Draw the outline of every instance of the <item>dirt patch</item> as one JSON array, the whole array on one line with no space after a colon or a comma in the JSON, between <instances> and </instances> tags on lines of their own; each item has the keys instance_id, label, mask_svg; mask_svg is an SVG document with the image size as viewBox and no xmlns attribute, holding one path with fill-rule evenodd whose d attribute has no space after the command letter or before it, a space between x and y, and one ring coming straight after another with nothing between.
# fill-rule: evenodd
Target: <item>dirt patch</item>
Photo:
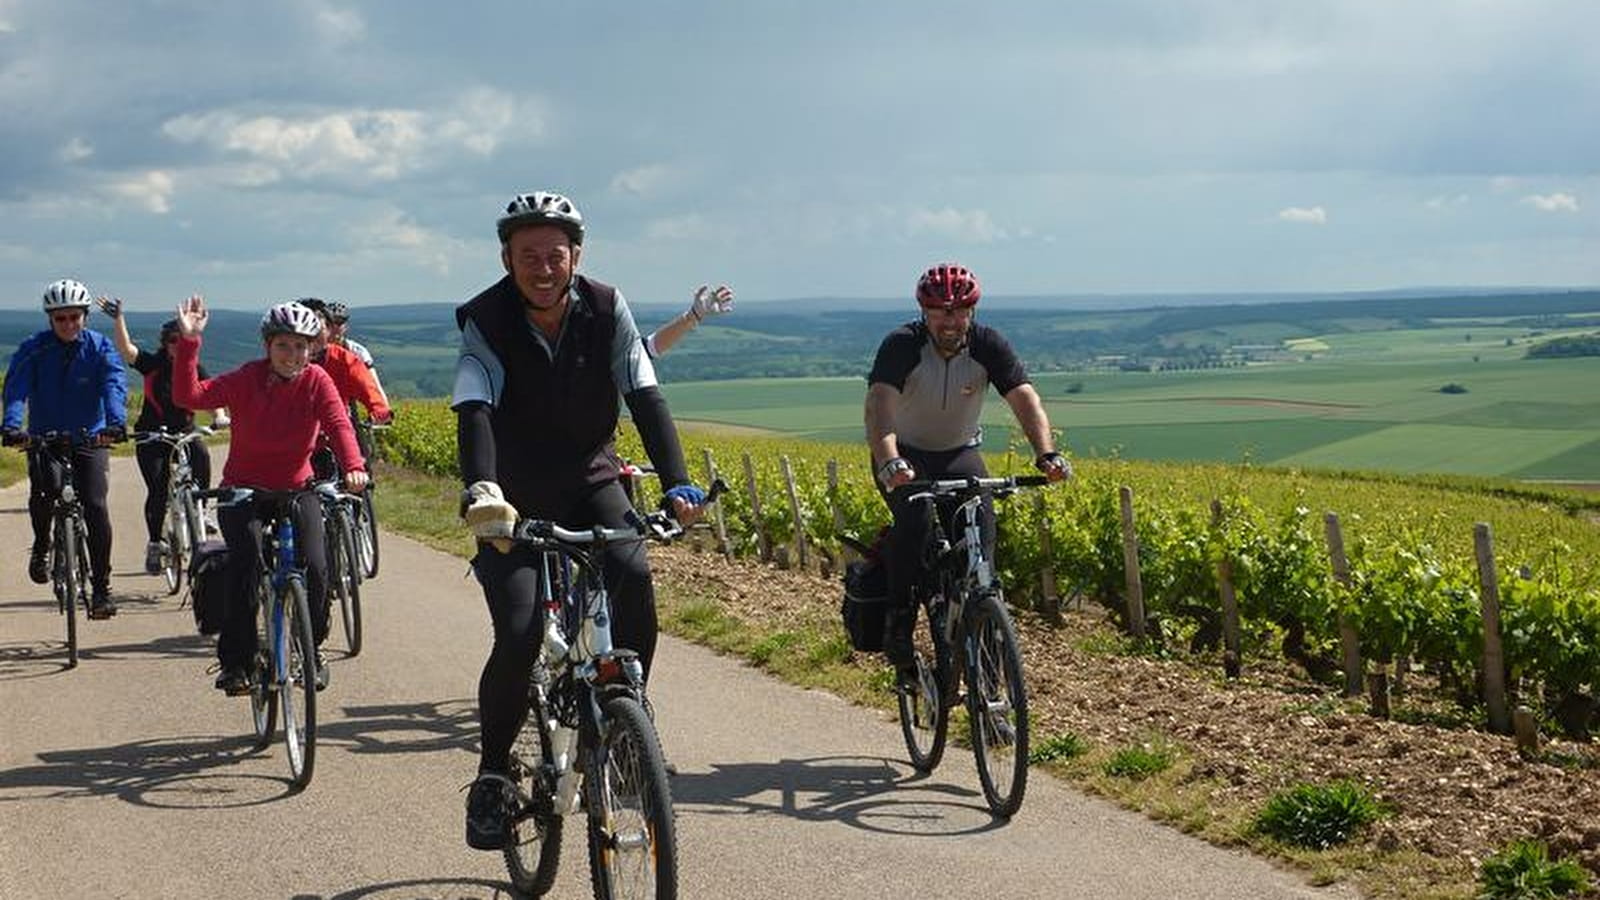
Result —
<instances>
[{"instance_id":1,"label":"dirt patch","mask_svg":"<svg viewBox=\"0 0 1600 900\"><path fill-rule=\"evenodd\" d=\"M1029 613L1019 613L1036 740L1070 731L1100 746L1121 746L1157 733L1176 743L1193 763L1193 776L1214 782L1229 801L1253 808L1293 783L1355 779L1371 790L1392 813L1362 839L1375 855L1413 851L1429 858L1456 883L1471 883L1479 862L1517 837L1542 837L1558 855L1576 855L1591 871L1600 875L1600 756L1592 746L1553 741L1539 761L1522 758L1509 739L1473 730L1373 719L1327 688L1307 682L1286 666L1251 659L1246 679L1230 684L1221 679L1220 667L1092 650L1117 643L1103 613L1092 606L1068 611L1056 627ZM751 563L728 563L718 555L674 548L652 554L658 577L722 594L731 613L762 628L791 628L837 615L838 580Z\"/></svg>"}]
</instances>

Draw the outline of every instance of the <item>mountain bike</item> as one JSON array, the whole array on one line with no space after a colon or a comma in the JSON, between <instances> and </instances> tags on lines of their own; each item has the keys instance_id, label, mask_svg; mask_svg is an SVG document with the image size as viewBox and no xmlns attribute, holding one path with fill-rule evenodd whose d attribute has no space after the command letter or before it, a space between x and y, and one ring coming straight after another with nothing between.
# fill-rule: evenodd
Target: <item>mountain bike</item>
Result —
<instances>
[{"instance_id":1,"label":"mountain bike","mask_svg":"<svg viewBox=\"0 0 1600 900\"><path fill-rule=\"evenodd\" d=\"M603 584L602 551L608 543L652 540L665 543L684 534L683 528L663 512L644 516L632 515L629 527L570 530L545 520L521 520L515 525L513 541L539 551L541 595L546 612L542 644L531 674L527 718L512 750L512 779L517 785L518 803L504 860L514 888L526 896L540 896L550 889L558 868L564 818L582 809L585 813L592 887L597 900L677 897L675 819L665 762L644 690L642 669L635 652L612 645L609 601ZM707 495L710 503L726 488L719 480Z\"/></svg>"},{"instance_id":2,"label":"mountain bike","mask_svg":"<svg viewBox=\"0 0 1600 900\"><path fill-rule=\"evenodd\" d=\"M56 466L61 476L61 486L52 503L50 528L51 544L49 568L53 592L66 621L68 669L78 665L77 612L81 605L86 620L89 616L92 592L86 522L82 502L77 494L74 478L74 449L87 440L83 435L70 432L48 432L40 435L6 436L4 443L24 450L30 456L30 466Z\"/></svg>"},{"instance_id":3,"label":"mountain bike","mask_svg":"<svg viewBox=\"0 0 1600 900\"><path fill-rule=\"evenodd\" d=\"M340 492L335 484L329 482L326 487L318 486L323 505L324 535L327 552L329 588L332 599L338 602L349 657L359 656L363 642L361 587L364 575L359 555L357 517L363 501L360 495Z\"/></svg>"},{"instance_id":4,"label":"mountain bike","mask_svg":"<svg viewBox=\"0 0 1600 900\"><path fill-rule=\"evenodd\" d=\"M376 483L370 480L367 486L357 497L356 506L352 509L355 529L356 549L364 576L368 580L378 575L380 558L378 529L373 489ZM391 427L388 423L379 423L368 420L356 420L357 442L369 464L369 479L371 474L371 462L381 458L378 433Z\"/></svg>"},{"instance_id":5,"label":"mountain bike","mask_svg":"<svg viewBox=\"0 0 1600 900\"><path fill-rule=\"evenodd\" d=\"M979 512L986 498L1004 498L1021 488L1048 484L1046 475L993 478L968 477L914 481L902 486L907 502L929 504L928 531L924 541L923 574L915 593L916 607L926 612L926 633L914 632L914 674L898 679L896 691L902 734L914 768L930 773L941 761L947 738L952 708L961 702L960 685L966 683L965 703L973 752L985 800L993 814L1007 819L1019 810L1025 793L1028 762L1029 722L1021 652L1016 632L983 544Z\"/></svg>"},{"instance_id":6,"label":"mountain bike","mask_svg":"<svg viewBox=\"0 0 1600 900\"><path fill-rule=\"evenodd\" d=\"M236 486L196 492L200 499L216 499L220 508L252 504L264 511L262 552L254 602L257 628L256 658L251 665L251 706L256 750L266 748L274 736L280 706L292 787L298 791L309 785L314 771L316 744L316 650L304 571L296 562L297 531L293 517L293 504L303 491L262 491ZM322 496L338 492L328 482L313 488Z\"/></svg>"},{"instance_id":7,"label":"mountain bike","mask_svg":"<svg viewBox=\"0 0 1600 900\"><path fill-rule=\"evenodd\" d=\"M161 571L165 581L168 595L176 594L180 589L196 548L206 537L206 526L200 502L194 495L198 488L191 466L189 444L215 433L211 427L199 426L188 432L176 433L163 428L156 431L137 432L132 436L138 444L157 442L168 446L167 495L165 521L163 525Z\"/></svg>"}]
</instances>

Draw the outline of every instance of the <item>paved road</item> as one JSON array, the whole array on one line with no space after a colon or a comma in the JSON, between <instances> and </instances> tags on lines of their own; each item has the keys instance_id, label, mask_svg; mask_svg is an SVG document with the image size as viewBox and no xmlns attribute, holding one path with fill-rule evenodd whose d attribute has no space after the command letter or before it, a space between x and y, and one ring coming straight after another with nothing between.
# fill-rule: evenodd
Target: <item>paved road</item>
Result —
<instances>
[{"instance_id":1,"label":"paved road","mask_svg":"<svg viewBox=\"0 0 1600 900\"><path fill-rule=\"evenodd\" d=\"M210 642L193 633L191 615L138 570L142 560L141 485L130 459L113 462L114 589L124 597L119 617L82 625L82 660L77 670L64 669L64 627L46 590L26 582L24 485L0 491L0 876L0 898L207 898L297 900L480 900L510 896L498 856L464 848L462 792L475 765L474 691L489 632L479 593L461 561L386 534L381 578L369 584L367 648L359 659L334 658L332 686L323 696L316 779L304 793L289 794L282 743L251 753L247 702L212 690ZM1350 892L1314 889L1261 861L1205 845L1037 776L1017 820L1000 826L986 814L968 757L954 752L934 776L918 778L905 762L894 723L825 694L793 688L692 645L669 639L661 647L655 693L666 749L682 771L673 784L680 825L683 895L690 898L926 897L1083 898L1344 898ZM581 827L570 827L555 898L582 898L589 893Z\"/></svg>"}]
</instances>

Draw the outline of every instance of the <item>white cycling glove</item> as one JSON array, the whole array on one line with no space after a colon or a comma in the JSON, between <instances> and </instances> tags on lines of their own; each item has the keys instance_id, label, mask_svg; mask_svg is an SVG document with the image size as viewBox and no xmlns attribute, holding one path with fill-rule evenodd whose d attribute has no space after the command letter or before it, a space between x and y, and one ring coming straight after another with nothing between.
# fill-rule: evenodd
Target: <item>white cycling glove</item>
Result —
<instances>
[{"instance_id":1,"label":"white cycling glove","mask_svg":"<svg viewBox=\"0 0 1600 900\"><path fill-rule=\"evenodd\" d=\"M708 318L732 312L734 295L730 287L724 284L712 289L705 285L700 286L695 292L689 312L698 324Z\"/></svg>"},{"instance_id":2,"label":"white cycling glove","mask_svg":"<svg viewBox=\"0 0 1600 900\"><path fill-rule=\"evenodd\" d=\"M510 538L518 515L517 511L504 497L498 484L490 481L478 481L469 486L466 493L467 505L464 515L467 525L478 539L489 543L502 553L510 552L511 544Z\"/></svg>"},{"instance_id":3,"label":"white cycling glove","mask_svg":"<svg viewBox=\"0 0 1600 900\"><path fill-rule=\"evenodd\" d=\"M112 319L117 319L121 317L123 308L123 302L120 298L101 295L101 296L96 298L96 302L100 309Z\"/></svg>"}]
</instances>

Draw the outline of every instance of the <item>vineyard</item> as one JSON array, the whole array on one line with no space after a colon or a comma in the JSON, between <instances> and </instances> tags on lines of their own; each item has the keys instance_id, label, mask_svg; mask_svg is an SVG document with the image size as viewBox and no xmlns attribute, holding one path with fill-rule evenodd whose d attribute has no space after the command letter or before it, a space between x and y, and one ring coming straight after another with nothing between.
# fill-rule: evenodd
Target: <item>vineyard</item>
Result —
<instances>
[{"instance_id":1,"label":"vineyard","mask_svg":"<svg viewBox=\"0 0 1600 900\"><path fill-rule=\"evenodd\" d=\"M1078 459L1075 481L1004 501L999 513L998 567L1014 601L1050 614L1065 597L1098 603L1127 630L1139 629L1150 653L1220 655L1230 628L1223 610L1237 608L1238 655L1231 664L1285 656L1318 681L1337 682L1353 648L1374 689L1373 710L1386 715L1389 688L1423 692L1456 708L1458 719L1481 727L1493 720L1484 702L1485 685L1502 679L1510 702L1550 728L1583 738L1598 724L1594 686L1600 683L1600 533L1594 522L1600 502L1572 493L1477 479L1399 480L1366 473L1315 473L1216 465L1178 465ZM840 536L871 540L888 515L869 478L865 447L684 433L685 450L697 480L708 481L708 462L732 488L719 505L726 552L836 572L845 552ZM387 454L398 464L444 476L456 474L455 418L439 400L402 403L397 426L385 435ZM1499 672L1485 672L1485 582L1497 586ZM1475 523L1487 523L1494 543L1486 579L1474 542ZM996 475L1027 471L1028 455L996 454L988 462ZM1336 514L1343 572L1335 576L1327 514ZM632 429L624 428L618 451L628 458L643 457ZM1121 489L1131 489L1131 523L1122 510Z\"/></svg>"}]
</instances>

